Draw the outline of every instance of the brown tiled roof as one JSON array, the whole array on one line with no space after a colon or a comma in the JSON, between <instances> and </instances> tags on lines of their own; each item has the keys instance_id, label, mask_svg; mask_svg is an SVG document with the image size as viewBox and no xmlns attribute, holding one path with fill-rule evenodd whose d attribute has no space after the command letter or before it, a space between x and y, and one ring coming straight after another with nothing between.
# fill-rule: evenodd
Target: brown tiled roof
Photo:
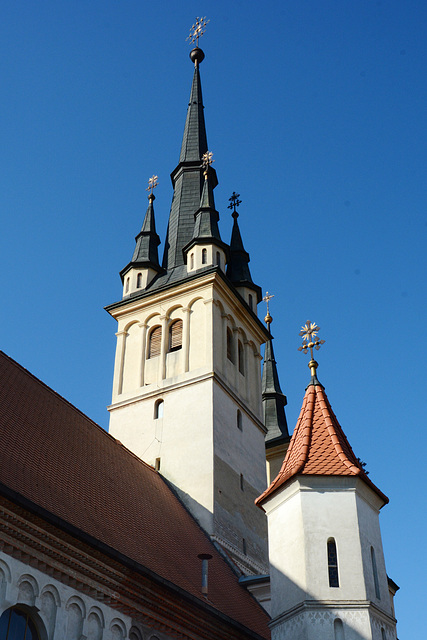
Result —
<instances>
[{"instance_id":1,"label":"brown tiled roof","mask_svg":"<svg viewBox=\"0 0 427 640\"><path fill-rule=\"evenodd\" d=\"M307 388L298 420L284 461L278 475L263 494L255 501L260 507L263 501L280 487L297 475L350 476L358 476L376 492L379 497L387 503L388 499L370 480L359 461L356 457L331 407L323 387L319 384L310 384Z\"/></svg>"},{"instance_id":2,"label":"brown tiled roof","mask_svg":"<svg viewBox=\"0 0 427 640\"><path fill-rule=\"evenodd\" d=\"M209 563L209 602L214 608L263 637L269 638L268 616L251 595L238 582L237 577L196 522L171 490L159 473L135 456L120 443L73 406L0 351L0 484L114 550L204 602L201 592L201 562L197 554L207 553L213 556Z\"/></svg>"}]
</instances>

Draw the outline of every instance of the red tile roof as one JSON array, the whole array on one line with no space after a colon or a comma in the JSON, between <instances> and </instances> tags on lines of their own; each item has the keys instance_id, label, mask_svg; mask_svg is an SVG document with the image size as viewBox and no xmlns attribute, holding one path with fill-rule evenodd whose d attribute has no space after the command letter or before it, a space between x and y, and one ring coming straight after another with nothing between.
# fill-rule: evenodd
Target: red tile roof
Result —
<instances>
[{"instance_id":1,"label":"red tile roof","mask_svg":"<svg viewBox=\"0 0 427 640\"><path fill-rule=\"evenodd\" d=\"M73 406L0 351L0 483L56 516L204 602L201 592L201 562L197 554L207 553L213 556L209 563L209 599L211 606L263 637L269 638L268 616L251 595L238 582L237 577L196 522L171 490L159 473L135 456L120 443Z\"/></svg>"},{"instance_id":2,"label":"red tile roof","mask_svg":"<svg viewBox=\"0 0 427 640\"><path fill-rule=\"evenodd\" d=\"M297 475L350 476L359 476L386 504L389 500L370 480L359 461L356 457L331 407L323 387L319 384L315 385L310 384L307 388L298 420L284 461L278 475L263 494L255 501L260 507L264 500L287 482Z\"/></svg>"}]
</instances>

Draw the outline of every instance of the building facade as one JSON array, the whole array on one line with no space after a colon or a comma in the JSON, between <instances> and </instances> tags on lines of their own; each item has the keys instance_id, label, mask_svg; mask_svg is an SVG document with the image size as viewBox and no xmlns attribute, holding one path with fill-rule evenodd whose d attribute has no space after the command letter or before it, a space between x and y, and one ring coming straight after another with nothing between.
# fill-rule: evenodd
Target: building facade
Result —
<instances>
[{"instance_id":1,"label":"building facade","mask_svg":"<svg viewBox=\"0 0 427 640\"><path fill-rule=\"evenodd\" d=\"M0 354L0 640L146 640L187 639L396 640L393 597L397 587L386 575L378 515L387 499L367 476L336 419L311 361L312 376L294 434L290 439L285 414L286 398L280 387L268 313L265 325L256 315L262 289L253 282L238 222L239 195L232 195L233 230L229 243L222 240L214 196L218 182L207 143L200 75L204 54L197 46L190 55L194 70L179 161L172 173L173 195L162 262L158 254L160 239L156 231L153 176L147 210L129 263L121 270L122 298L106 308L118 323L109 434L4 354Z\"/></svg>"}]
</instances>

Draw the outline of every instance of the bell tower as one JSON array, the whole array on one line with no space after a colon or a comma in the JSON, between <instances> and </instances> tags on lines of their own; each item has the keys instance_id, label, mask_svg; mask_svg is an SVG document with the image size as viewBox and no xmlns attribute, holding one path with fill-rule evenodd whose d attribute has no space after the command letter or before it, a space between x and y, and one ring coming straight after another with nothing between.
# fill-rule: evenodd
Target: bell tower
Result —
<instances>
[{"instance_id":1,"label":"bell tower","mask_svg":"<svg viewBox=\"0 0 427 640\"><path fill-rule=\"evenodd\" d=\"M151 181L148 207L131 261L121 272L123 295L121 300L108 306L107 310L118 322L112 401L110 408L110 433L164 476L205 530L227 553L244 574L266 574L268 569L266 517L264 513L254 507L254 499L266 489L265 438L261 401L260 348L270 335L257 316L257 304L261 299L261 289L253 283L248 266L249 254L244 250L237 221L236 202L231 205L235 216L231 246L221 239L213 194L218 182L208 149L199 68L205 54L197 45L190 53L194 71L179 161L172 174L173 194L162 265L158 261L159 238L156 232L153 190L157 183L156 175Z\"/></svg>"}]
</instances>

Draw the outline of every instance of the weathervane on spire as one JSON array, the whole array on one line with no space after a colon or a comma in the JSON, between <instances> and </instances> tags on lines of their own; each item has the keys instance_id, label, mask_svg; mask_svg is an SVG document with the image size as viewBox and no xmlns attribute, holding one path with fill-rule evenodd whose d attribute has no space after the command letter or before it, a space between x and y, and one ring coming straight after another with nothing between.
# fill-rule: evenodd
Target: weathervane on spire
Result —
<instances>
[{"instance_id":1,"label":"weathervane on spire","mask_svg":"<svg viewBox=\"0 0 427 640\"><path fill-rule=\"evenodd\" d=\"M316 337L320 327L308 320L304 326L303 325L299 334L303 339L303 344L298 349L299 351L303 351L306 355L310 349L311 359L308 366L311 370L312 376L316 376L316 371L318 364L314 359L313 351L313 347L317 350L319 350L321 345L325 344L325 340L320 340Z\"/></svg>"},{"instance_id":2,"label":"weathervane on spire","mask_svg":"<svg viewBox=\"0 0 427 640\"><path fill-rule=\"evenodd\" d=\"M205 179L207 179L209 169L210 165L214 162L213 156L213 152L208 151L203 154L202 159L203 166L204 170Z\"/></svg>"},{"instance_id":3,"label":"weathervane on spire","mask_svg":"<svg viewBox=\"0 0 427 640\"><path fill-rule=\"evenodd\" d=\"M233 191L232 195L229 199L230 203L227 207L231 210L233 210L232 216L233 218L237 218L239 214L236 210L236 206L238 208L242 201L240 200L239 199L240 195ZM268 307L268 303L267 302L267 307ZM268 312L268 308L267 309Z\"/></svg>"},{"instance_id":4,"label":"weathervane on spire","mask_svg":"<svg viewBox=\"0 0 427 640\"><path fill-rule=\"evenodd\" d=\"M264 319L267 325L269 332L270 330L270 325L273 320L273 319L269 312L269 302L274 296L274 294L269 294L268 290L262 300L267 303L266 304L267 308L267 313Z\"/></svg>"},{"instance_id":5,"label":"weathervane on spire","mask_svg":"<svg viewBox=\"0 0 427 640\"><path fill-rule=\"evenodd\" d=\"M157 175L153 175L148 181L148 187L145 189L150 192L148 197L150 198L152 195L154 199L154 196L153 191L158 185L158 177Z\"/></svg>"},{"instance_id":6,"label":"weathervane on spire","mask_svg":"<svg viewBox=\"0 0 427 640\"><path fill-rule=\"evenodd\" d=\"M211 21L210 20L206 20L206 16L202 18L200 17L196 17L196 21L191 27L189 36L186 39L192 44L196 43L196 47L198 47L198 42L200 37L205 33L207 24Z\"/></svg>"}]
</instances>

